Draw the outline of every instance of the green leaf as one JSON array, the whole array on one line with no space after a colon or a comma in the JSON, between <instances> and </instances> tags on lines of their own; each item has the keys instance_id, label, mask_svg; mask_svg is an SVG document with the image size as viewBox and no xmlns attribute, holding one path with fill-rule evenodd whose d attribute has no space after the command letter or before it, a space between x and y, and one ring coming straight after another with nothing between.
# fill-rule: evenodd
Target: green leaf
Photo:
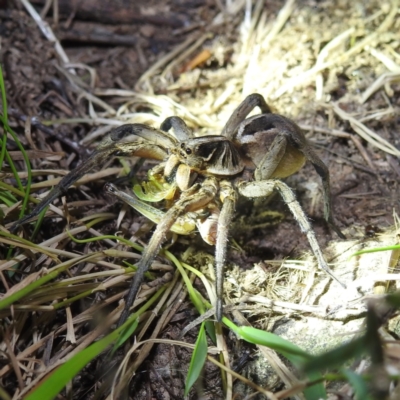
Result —
<instances>
[{"instance_id":1,"label":"green leaf","mask_svg":"<svg viewBox=\"0 0 400 400\"><path fill-rule=\"evenodd\" d=\"M139 318L132 320L132 323L127 326L121 333L121 334L116 343L115 343L111 352L112 356L120 346L121 347L132 335L135 331L137 327L139 322Z\"/></svg>"},{"instance_id":2,"label":"green leaf","mask_svg":"<svg viewBox=\"0 0 400 400\"><path fill-rule=\"evenodd\" d=\"M203 321L199 333L192 356L188 372L186 379L185 388L185 396L187 396L190 390L199 377L203 369L207 355L207 351L208 349L204 323Z\"/></svg>"},{"instance_id":3,"label":"green leaf","mask_svg":"<svg viewBox=\"0 0 400 400\"><path fill-rule=\"evenodd\" d=\"M7 192L0 190L0 200L8 207L10 207L17 202L17 199L9 192Z\"/></svg>"},{"instance_id":4,"label":"green leaf","mask_svg":"<svg viewBox=\"0 0 400 400\"><path fill-rule=\"evenodd\" d=\"M205 321L205 325L206 331L211 341L215 344L216 344L216 337L215 326L214 322L210 321Z\"/></svg>"},{"instance_id":5,"label":"green leaf","mask_svg":"<svg viewBox=\"0 0 400 400\"><path fill-rule=\"evenodd\" d=\"M283 355L299 369L306 363L312 359L312 356L293 343L272 333L255 328L246 326L238 327L226 318L222 321L237 334L245 340L251 343L265 346L274 350ZM322 374L318 371L313 370L311 371L306 371L306 375L309 381L316 382L313 386L307 387L304 391L307 400L317 400L326 398L326 393L325 388L322 382L323 378Z\"/></svg>"},{"instance_id":6,"label":"green leaf","mask_svg":"<svg viewBox=\"0 0 400 400\"><path fill-rule=\"evenodd\" d=\"M366 346L365 336L358 338L332 350L317 356L313 357L304 363L303 370L307 373L317 372L318 371L335 368L343 365L347 361L353 358L359 357L369 350Z\"/></svg>"},{"instance_id":7,"label":"green leaf","mask_svg":"<svg viewBox=\"0 0 400 400\"><path fill-rule=\"evenodd\" d=\"M365 380L358 374L348 369L341 369L340 371L346 378L354 390L356 400L371 400L371 396L369 394L367 385Z\"/></svg>"},{"instance_id":8,"label":"green leaf","mask_svg":"<svg viewBox=\"0 0 400 400\"><path fill-rule=\"evenodd\" d=\"M282 338L272 333L268 332L256 328L245 326L241 326L243 327L239 327L239 335L244 339L249 342L254 344L263 345L273 349L279 352L286 357L295 364L295 365L310 359L312 357L299 347L285 339Z\"/></svg>"}]
</instances>

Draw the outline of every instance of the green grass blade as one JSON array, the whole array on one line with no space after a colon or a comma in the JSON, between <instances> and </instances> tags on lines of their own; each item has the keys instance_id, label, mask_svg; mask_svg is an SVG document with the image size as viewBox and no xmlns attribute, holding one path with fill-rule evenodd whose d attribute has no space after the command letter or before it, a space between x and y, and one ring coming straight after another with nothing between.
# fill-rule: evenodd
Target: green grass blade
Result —
<instances>
[{"instance_id":1,"label":"green grass blade","mask_svg":"<svg viewBox=\"0 0 400 400\"><path fill-rule=\"evenodd\" d=\"M190 298L192 302L200 314L205 313L205 309L202 297L199 292L195 290L187 274L180 261L169 251L164 251L167 258L173 262L179 271L185 283Z\"/></svg>"},{"instance_id":2,"label":"green grass blade","mask_svg":"<svg viewBox=\"0 0 400 400\"><path fill-rule=\"evenodd\" d=\"M129 327L137 326L136 321L147 309L153 305L162 294L164 290L160 290L153 295L151 299L136 312L132 314L124 324L99 341L92 344L85 349L76 354L64 364L44 378L23 400L54 400L61 390L91 361L98 356L110 345L116 341L120 341L120 335L126 336L128 330L132 335L133 331Z\"/></svg>"},{"instance_id":3,"label":"green grass blade","mask_svg":"<svg viewBox=\"0 0 400 400\"><path fill-rule=\"evenodd\" d=\"M7 104L6 94L4 82L4 79L1 64L0 66L0 87L1 97L3 108L2 112L3 112L4 123L8 125L8 121ZM0 168L1 170L1 166L0 164Z\"/></svg>"},{"instance_id":4,"label":"green grass blade","mask_svg":"<svg viewBox=\"0 0 400 400\"><path fill-rule=\"evenodd\" d=\"M376 313L375 309L369 306L366 319L366 332L361 336L332 350L317 356L305 362L302 369L307 372L315 372L326 369L332 369L341 366L349 360L360 357L367 353L371 358L372 363L377 364L382 363L384 358L381 340L378 331L380 324L380 320Z\"/></svg>"},{"instance_id":5,"label":"green grass blade","mask_svg":"<svg viewBox=\"0 0 400 400\"><path fill-rule=\"evenodd\" d=\"M1 140L2 146L0 154L0 171L2 170L4 158L6 158L9 164L19 188L24 194L20 214L20 218L24 215L27 207L32 179L31 166L28 155L19 140L17 135L13 131L8 124L7 103L6 94L2 69L0 64L0 90L3 107L1 119L4 129L4 134ZM27 183L25 188L23 187L17 171L13 162L6 148L7 136L7 132L11 135L17 146L21 152L26 166L27 174Z\"/></svg>"},{"instance_id":6,"label":"green grass blade","mask_svg":"<svg viewBox=\"0 0 400 400\"><path fill-rule=\"evenodd\" d=\"M371 253L387 251L394 250L398 250L400 249L400 245L398 244L396 245L387 246L383 247L379 247L371 249L363 250L351 254L349 258L351 258L359 255Z\"/></svg>"},{"instance_id":7,"label":"green grass blade","mask_svg":"<svg viewBox=\"0 0 400 400\"><path fill-rule=\"evenodd\" d=\"M241 327L237 327L237 332L242 338L250 343L261 345L271 348L277 351L286 357L296 365L298 365L302 362L309 360L311 356L299 347L285 339L282 338L272 333L268 332L255 328L247 326L243 326Z\"/></svg>"},{"instance_id":8,"label":"green grass blade","mask_svg":"<svg viewBox=\"0 0 400 400\"><path fill-rule=\"evenodd\" d=\"M43 211L39 213L38 218L35 224L34 229L30 237L30 240L33 241L35 241L34 240L38 234L43 221L48 208L47 206L46 208L42 210Z\"/></svg>"},{"instance_id":9,"label":"green grass blade","mask_svg":"<svg viewBox=\"0 0 400 400\"><path fill-rule=\"evenodd\" d=\"M317 383L313 384L313 385L306 388L303 392L307 400L319 400L326 399L327 395L325 387L323 383L323 376L319 373L311 373L306 375L308 380L312 382L316 381Z\"/></svg>"},{"instance_id":10,"label":"green grass blade","mask_svg":"<svg viewBox=\"0 0 400 400\"><path fill-rule=\"evenodd\" d=\"M2 191L4 190L0 190L0 201L4 203L7 207L10 207L18 201L12 194L13 193Z\"/></svg>"},{"instance_id":11,"label":"green grass blade","mask_svg":"<svg viewBox=\"0 0 400 400\"><path fill-rule=\"evenodd\" d=\"M0 300L0 310L8 307L29 294L39 287L53 279L57 277L59 274L77 264L83 262L88 261L102 254L101 252L97 252L72 259L60 264L49 271L49 273L41 277L35 281L31 283L25 287L5 297Z\"/></svg>"},{"instance_id":12,"label":"green grass blade","mask_svg":"<svg viewBox=\"0 0 400 400\"><path fill-rule=\"evenodd\" d=\"M13 234L9 233L5 231L0 231L1 243L8 244L12 246L23 248L30 250L35 250L39 253L45 254L55 262L59 263L58 258L53 254L39 245L34 244L30 241Z\"/></svg>"},{"instance_id":13,"label":"green grass blade","mask_svg":"<svg viewBox=\"0 0 400 400\"><path fill-rule=\"evenodd\" d=\"M8 125L7 103L3 74L2 69L0 64L0 86L1 98L3 107L2 112L3 116L2 117L4 127ZM1 140L2 148L1 146L0 159L0 172L2 169L5 155L6 151L6 147L7 135L5 130L3 138Z\"/></svg>"},{"instance_id":14,"label":"green grass blade","mask_svg":"<svg viewBox=\"0 0 400 400\"><path fill-rule=\"evenodd\" d=\"M9 395L8 394L1 386L0 388L0 399L3 400L12 400L11 396Z\"/></svg>"},{"instance_id":15,"label":"green grass blade","mask_svg":"<svg viewBox=\"0 0 400 400\"><path fill-rule=\"evenodd\" d=\"M102 339L83 350L74 356L45 378L39 385L35 387L34 391L29 394L25 397L25 400L50 400L55 399L58 394L65 386L71 380L92 360L99 355L110 345L117 339L120 331L116 330Z\"/></svg>"},{"instance_id":16,"label":"green grass blade","mask_svg":"<svg viewBox=\"0 0 400 400\"><path fill-rule=\"evenodd\" d=\"M139 318L135 318L132 323L128 325L126 329L121 332L121 334L118 339L114 345L112 350L111 352L111 356L115 353L117 349L123 345L131 336L135 331L137 327L139 322Z\"/></svg>"},{"instance_id":17,"label":"green grass blade","mask_svg":"<svg viewBox=\"0 0 400 400\"><path fill-rule=\"evenodd\" d=\"M204 321L200 328L199 334L197 338L186 379L185 386L185 396L187 396L190 390L199 377L203 369L206 360L208 348L205 330L205 326Z\"/></svg>"},{"instance_id":18,"label":"green grass blade","mask_svg":"<svg viewBox=\"0 0 400 400\"><path fill-rule=\"evenodd\" d=\"M66 231L67 235L71 238L70 239L76 243L83 244L109 239L111 240L115 240L123 243L127 245L136 250L141 251L143 250L143 247L122 237L114 235L105 235L99 236L83 239L78 239L71 235L69 231L67 229Z\"/></svg>"},{"instance_id":19,"label":"green grass blade","mask_svg":"<svg viewBox=\"0 0 400 400\"><path fill-rule=\"evenodd\" d=\"M0 172L2 169L4 160L6 152L6 134L4 134L4 135L0 140L1 145L0 158Z\"/></svg>"},{"instance_id":20,"label":"green grass blade","mask_svg":"<svg viewBox=\"0 0 400 400\"><path fill-rule=\"evenodd\" d=\"M386 302L391 305L399 309L400 307L400 292L398 289L398 291L388 294L385 298Z\"/></svg>"}]
</instances>

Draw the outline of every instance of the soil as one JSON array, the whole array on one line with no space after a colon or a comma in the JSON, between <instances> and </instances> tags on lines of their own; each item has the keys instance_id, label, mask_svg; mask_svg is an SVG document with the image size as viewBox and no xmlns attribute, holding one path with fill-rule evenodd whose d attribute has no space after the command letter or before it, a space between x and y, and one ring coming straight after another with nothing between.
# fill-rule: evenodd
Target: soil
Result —
<instances>
[{"instance_id":1,"label":"soil","mask_svg":"<svg viewBox=\"0 0 400 400\"><path fill-rule=\"evenodd\" d=\"M296 121L329 169L335 221L347 238L362 244L386 234L398 241L393 226L400 211L400 77L377 86L367 98L366 93L383 74L400 72L400 21L397 3L328 1L301 0L294 4L273 0L252 2L252 19L246 19L244 6L231 13L221 13L225 2L207 0L105 1L99 9L94 1L87 1L84 8L76 1L59 0L59 14L54 16L50 10L45 17L66 55L64 62L52 42L47 40L21 3L0 2L1 63L3 67L10 124L25 148L36 151L31 159L32 169L42 171L35 176L34 183L50 186L46 181L74 168L86 159L104 134L121 121L159 126L161 121L171 115L181 116L198 135L218 133L234 109L250 93L257 92L263 95L274 111ZM255 266L269 277L282 272L281 260L303 258L310 248L295 219L277 195L265 202L240 202L229 248L226 292L232 302L240 299L244 292L254 294L255 287L245 283L245 274L254 272ZM139 367L123 395L133 399L181 399L192 350L166 344L156 345ZM34 322L38 338L53 334L56 343L44 345L28 354L48 366L59 360L76 346L55 331L66 322L66 313L76 317L85 309L117 293L114 289L78 302L65 312L49 318L44 311L19 313L21 332ZM93 177L82 186L68 191L66 200L54 202L62 210L68 207L70 222L98 212L119 214L122 205L109 199L102 189L106 181L114 181L136 161L122 165L116 161L102 169L110 173L104 177ZM320 246L325 249L339 238L324 221L320 177L308 162L300 172L286 180L312 222ZM109 384L102 356L89 364L59 398L106 398ZM96 228L99 234L114 234L117 230L144 243L148 242L150 227L144 219L124 206L122 225L111 219ZM0 380L7 393L18 398L39 374L30 364L30 375L24 372L20 383L9 358L0 358ZM207 361L202 380L191 392L190 398L224 399L224 386L218 368ZM246 373L246 363L260 356L252 345L244 344L225 331L232 368L256 381L250 369ZM299 303L304 285L284 275L258 292L280 300ZM179 238L171 249L178 257L185 257L188 245L196 249L187 262L208 270L206 260L214 250L193 236ZM185 300L172 319L159 333L158 338L178 340L180 332L197 316L190 302ZM40 243L60 233L66 225L47 217L33 242ZM103 250L102 244L78 244L65 240L55 244L55 248L82 254ZM287 315L279 312L264 325L266 312L251 311L246 315L255 326L271 327ZM35 342L25 331L13 344L16 357ZM15 141L8 139L8 150L15 153L15 161L19 172L25 169ZM18 218L18 207L8 209L1 224L7 228ZM76 322L77 343L94 326ZM349 29L350 33L322 54L326 45ZM88 264L79 266L71 274L99 270ZM283 389L284 383L269 378L272 392ZM385 141L384 149L376 147L377 140L368 135L371 131ZM195 343L197 327L184 337L185 342ZM244 398L252 391L237 388L236 398ZM31 268L26 260L21 277L29 274ZM7 278L9 288L19 283L17 278ZM136 175L143 180L151 163ZM201 282L196 279L195 286L207 297ZM42 11L44 2L34 1L35 8ZM115 309L115 303L103 309L104 314ZM20 234L29 239L29 230L25 228ZM285 9L289 9L287 17L281 24ZM4 181L16 184L5 174ZM47 269L52 261L48 259L43 265ZM325 61L326 68L314 68ZM169 264L160 256L159 264ZM266 206L276 214L265 213ZM5 260L6 246L0 252Z\"/></svg>"}]
</instances>

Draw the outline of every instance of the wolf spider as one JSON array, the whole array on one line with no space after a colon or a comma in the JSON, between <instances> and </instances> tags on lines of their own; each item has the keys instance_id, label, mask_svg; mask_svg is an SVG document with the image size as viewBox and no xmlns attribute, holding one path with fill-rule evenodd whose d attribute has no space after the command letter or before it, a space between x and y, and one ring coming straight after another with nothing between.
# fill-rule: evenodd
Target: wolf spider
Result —
<instances>
[{"instance_id":1,"label":"wolf spider","mask_svg":"<svg viewBox=\"0 0 400 400\"><path fill-rule=\"evenodd\" d=\"M272 112L262 96L258 94L251 94L235 110L223 129L221 135L195 137L179 117L168 117L161 125L160 130L141 124L129 124L118 127L102 142L88 159L66 176L30 214L14 224L12 231L37 215L58 196L93 167L104 164L110 157L123 156L136 156L162 161L149 172L149 180L144 186L147 194L137 187L135 193L145 201L152 200L174 199L164 213L132 195L118 191L112 184L105 184L106 191L120 198L157 223L156 229L142 255L125 301L125 307L121 314L118 325L122 325L129 316L130 309L136 297L145 273L158 253L169 231L174 230L179 233L190 233L198 227L203 237L207 242L216 246L215 257L217 301L215 314L218 321L222 320L223 269L226 259L229 229L239 194L249 198L266 197L275 189L279 192L307 237L320 268L340 283L327 265L310 224L292 190L281 180L297 172L308 159L322 179L324 196L324 216L330 226L343 238L342 234L333 222L330 194L329 171L308 142L299 127L290 119ZM247 118L248 114L257 106L262 114ZM175 135L169 133L172 127Z\"/></svg>"}]
</instances>

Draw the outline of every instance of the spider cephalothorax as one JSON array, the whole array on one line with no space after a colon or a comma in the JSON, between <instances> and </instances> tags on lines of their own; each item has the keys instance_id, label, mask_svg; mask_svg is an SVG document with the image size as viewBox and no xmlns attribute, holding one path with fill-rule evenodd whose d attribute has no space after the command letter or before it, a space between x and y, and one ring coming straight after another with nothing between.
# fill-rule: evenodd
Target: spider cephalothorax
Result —
<instances>
[{"instance_id":1,"label":"spider cephalothorax","mask_svg":"<svg viewBox=\"0 0 400 400\"><path fill-rule=\"evenodd\" d=\"M329 171L308 143L299 127L289 119L271 112L263 97L253 93L243 101L231 116L220 135L195 137L179 117L170 117L162 123L160 130L140 124L124 125L114 130L98 147L89 159L61 180L49 195L26 217L17 222L11 229L15 229L37 215L52 201L89 170L113 156L138 156L162 161L149 172L149 181L133 189L139 199L133 195L122 192L109 183L105 190L124 201L155 222L157 226L139 262L119 322L119 326L126 320L145 273L156 256L169 230L182 234L190 233L197 228L206 242L216 245L215 259L217 296L216 315L218 322L222 319L223 268L225 264L229 229L239 195L251 198L266 197L274 190L278 190L306 235L320 267L337 280L327 265L308 220L290 188L280 180L297 172L309 159L322 179L324 192L325 218L338 234L343 237L333 221L330 196ZM145 202L173 199L164 210L158 210ZM255 107L260 107L262 114L246 118ZM174 135L169 133L170 128L174 128ZM248 179L250 168L252 179Z\"/></svg>"}]
</instances>

